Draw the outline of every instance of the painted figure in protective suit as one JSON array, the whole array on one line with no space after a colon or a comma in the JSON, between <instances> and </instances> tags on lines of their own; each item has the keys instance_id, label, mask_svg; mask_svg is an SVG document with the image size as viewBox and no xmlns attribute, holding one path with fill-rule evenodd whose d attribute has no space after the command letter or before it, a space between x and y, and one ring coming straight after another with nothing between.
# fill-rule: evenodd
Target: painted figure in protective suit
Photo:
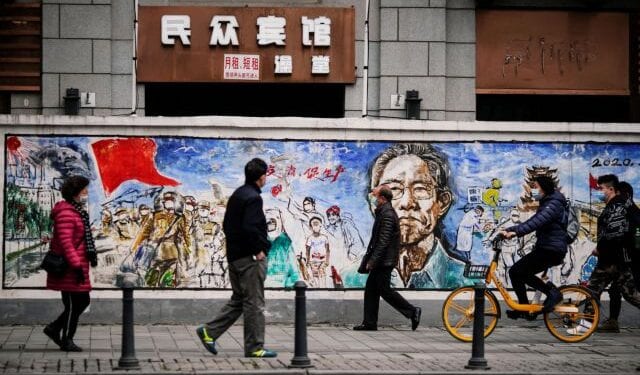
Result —
<instances>
[{"instance_id":1,"label":"painted figure in protective suit","mask_svg":"<svg viewBox=\"0 0 640 375\"><path fill-rule=\"evenodd\" d=\"M99 235L101 237L110 237L113 233L113 216L111 212L108 208L105 207L101 212L101 229Z\"/></svg>"},{"instance_id":2,"label":"painted figure in protective suit","mask_svg":"<svg viewBox=\"0 0 640 375\"><path fill-rule=\"evenodd\" d=\"M145 276L145 281L148 286L175 286L186 277L182 262L183 258L182 252L190 252L191 239L183 214L176 209L178 195L174 192L164 192L161 203L162 209L156 211L141 229L132 246L132 251L139 251L150 252L153 256L153 260ZM143 248L139 249L142 244Z\"/></svg>"},{"instance_id":3,"label":"painted figure in protective suit","mask_svg":"<svg viewBox=\"0 0 640 375\"><path fill-rule=\"evenodd\" d=\"M115 220L114 224L117 235L117 239L121 241L125 241L132 240L136 235L139 229L135 223L131 218L129 211L125 207L121 207L116 210L115 215Z\"/></svg>"}]
</instances>

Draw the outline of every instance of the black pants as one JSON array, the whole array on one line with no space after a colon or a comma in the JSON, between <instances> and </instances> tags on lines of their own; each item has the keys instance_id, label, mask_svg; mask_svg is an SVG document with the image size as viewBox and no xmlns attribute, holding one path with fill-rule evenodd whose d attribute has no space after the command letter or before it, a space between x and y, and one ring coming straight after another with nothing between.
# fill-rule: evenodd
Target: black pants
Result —
<instances>
[{"instance_id":1,"label":"black pants","mask_svg":"<svg viewBox=\"0 0 640 375\"><path fill-rule=\"evenodd\" d=\"M60 316L53 322L49 325L57 331L62 331L62 339L68 338L72 340L76 332L78 321L80 316L86 309L90 302L90 297L89 292L65 292L61 292L64 310Z\"/></svg>"},{"instance_id":2,"label":"black pants","mask_svg":"<svg viewBox=\"0 0 640 375\"><path fill-rule=\"evenodd\" d=\"M537 290L539 290L548 295L551 288L535 275L551 267L561 264L564 260L565 254L551 251L538 250L534 250L526 255L514 264L509 271L509 275L511 280L512 286L518 298L519 304L529 304L526 292L526 284Z\"/></svg>"},{"instance_id":3,"label":"black pants","mask_svg":"<svg viewBox=\"0 0 640 375\"><path fill-rule=\"evenodd\" d=\"M412 318L416 308L407 301L396 291L391 288L390 283L390 277L394 267L385 267L371 270L366 283L364 299L364 319L363 324L369 326L377 326L380 296L388 303L408 319Z\"/></svg>"}]
</instances>

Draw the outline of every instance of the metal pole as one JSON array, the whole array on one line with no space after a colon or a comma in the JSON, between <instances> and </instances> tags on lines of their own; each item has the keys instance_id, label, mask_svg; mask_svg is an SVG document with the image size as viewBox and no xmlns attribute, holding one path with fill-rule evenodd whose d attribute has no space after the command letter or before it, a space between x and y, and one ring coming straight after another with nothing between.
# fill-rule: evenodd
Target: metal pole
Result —
<instances>
[{"instance_id":1,"label":"metal pole","mask_svg":"<svg viewBox=\"0 0 640 375\"><path fill-rule=\"evenodd\" d=\"M123 289L123 315L122 338L121 356L119 360L117 369L127 370L140 369L139 363L135 354L134 320L134 309L133 286L124 284Z\"/></svg>"},{"instance_id":2,"label":"metal pole","mask_svg":"<svg viewBox=\"0 0 640 375\"><path fill-rule=\"evenodd\" d=\"M362 103L362 118L367 117L368 111L368 70L369 58L368 54L369 46L369 0L365 0L365 13L364 34L363 69L363 80Z\"/></svg>"},{"instance_id":3,"label":"metal pole","mask_svg":"<svg viewBox=\"0 0 640 375\"><path fill-rule=\"evenodd\" d=\"M481 282L477 282L474 287L474 317L473 328L472 351L472 356L465 367L468 369L481 369L486 370L490 369L484 356L484 299L485 285Z\"/></svg>"},{"instance_id":4,"label":"metal pole","mask_svg":"<svg viewBox=\"0 0 640 375\"><path fill-rule=\"evenodd\" d=\"M138 34L138 0L134 0L133 5L133 11L134 15L133 24L133 32L132 55L132 74L131 97L131 114L134 115L136 114L138 104L137 101L137 56Z\"/></svg>"},{"instance_id":5,"label":"metal pole","mask_svg":"<svg viewBox=\"0 0 640 375\"><path fill-rule=\"evenodd\" d=\"M306 297L305 295L306 285L304 281L297 281L294 286L296 292L295 301L295 334L294 355L288 368L304 368L313 367L307 353L306 307Z\"/></svg>"}]
</instances>

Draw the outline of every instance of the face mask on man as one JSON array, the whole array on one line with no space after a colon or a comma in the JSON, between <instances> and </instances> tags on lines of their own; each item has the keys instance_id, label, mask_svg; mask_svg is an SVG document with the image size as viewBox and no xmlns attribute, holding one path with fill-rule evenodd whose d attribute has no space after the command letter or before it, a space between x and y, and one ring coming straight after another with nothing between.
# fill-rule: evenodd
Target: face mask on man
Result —
<instances>
[{"instance_id":1,"label":"face mask on man","mask_svg":"<svg viewBox=\"0 0 640 375\"><path fill-rule=\"evenodd\" d=\"M594 196L594 200L598 202L605 202L607 201L607 197L603 190L598 190L592 195Z\"/></svg>"},{"instance_id":2,"label":"face mask on man","mask_svg":"<svg viewBox=\"0 0 640 375\"><path fill-rule=\"evenodd\" d=\"M374 207L374 208L378 206L378 202L377 197L370 193L368 197L370 205Z\"/></svg>"}]
</instances>

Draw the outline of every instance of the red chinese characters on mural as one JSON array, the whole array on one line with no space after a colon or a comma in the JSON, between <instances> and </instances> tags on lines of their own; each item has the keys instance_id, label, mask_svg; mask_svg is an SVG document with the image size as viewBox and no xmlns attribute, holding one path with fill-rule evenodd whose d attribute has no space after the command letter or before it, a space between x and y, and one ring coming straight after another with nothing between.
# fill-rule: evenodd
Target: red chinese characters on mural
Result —
<instances>
[{"instance_id":1,"label":"red chinese characters on mural","mask_svg":"<svg viewBox=\"0 0 640 375\"><path fill-rule=\"evenodd\" d=\"M303 177L309 180L315 179L332 183L336 181L341 173L345 172L346 169L340 164L334 168L325 168L323 169L317 165L306 168L302 173L296 175L297 167L293 165L289 165L284 168L284 176L289 177L294 177L296 176ZM268 165L266 176L284 177L277 173L275 165Z\"/></svg>"}]
</instances>

